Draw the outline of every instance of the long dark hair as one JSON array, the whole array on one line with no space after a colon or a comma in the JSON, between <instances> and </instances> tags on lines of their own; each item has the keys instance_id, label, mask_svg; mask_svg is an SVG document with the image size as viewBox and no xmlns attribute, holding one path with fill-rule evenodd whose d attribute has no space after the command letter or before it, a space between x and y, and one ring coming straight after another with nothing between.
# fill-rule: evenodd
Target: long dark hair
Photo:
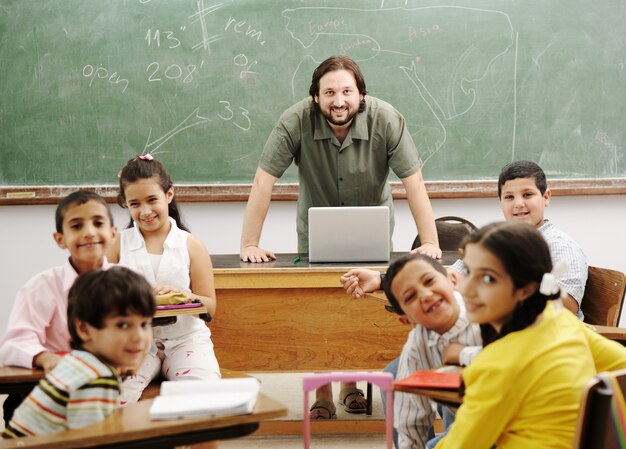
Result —
<instances>
[{"instance_id":1,"label":"long dark hair","mask_svg":"<svg viewBox=\"0 0 626 449\"><path fill-rule=\"evenodd\" d=\"M320 80L326 73L341 70L346 70L352 73L354 76L357 88L360 94L363 95L363 99L360 103L358 112L363 112L365 109L365 96L367 92L364 77L357 63L349 57L342 55L332 56L323 61L313 72L309 93L314 101L319 94ZM319 112L319 106L317 102L313 101L314 106Z\"/></svg>"},{"instance_id":2,"label":"long dark hair","mask_svg":"<svg viewBox=\"0 0 626 449\"><path fill-rule=\"evenodd\" d=\"M157 177L159 184L166 194L173 187L173 183L171 177L161 162L148 155L144 156L138 156L129 160L119 173L119 193L117 199L118 204L125 209L126 207L125 187L129 184L137 181L141 179L148 179L153 177ZM182 221L181 215L176 202L175 194L168 206L168 215L173 218L180 229L190 232L188 228ZM129 221L128 228L133 227L133 220Z\"/></svg>"},{"instance_id":3,"label":"long dark hair","mask_svg":"<svg viewBox=\"0 0 626 449\"><path fill-rule=\"evenodd\" d=\"M559 298L559 293L547 296L539 292L539 286L545 273L551 272L553 266L548 245L539 231L529 224L517 222L492 223L483 227L466 237L463 242L461 248L463 254L467 245L474 244L479 245L499 259L510 277L515 288L519 289L533 282L537 283L537 290L525 300L516 308L510 321L504 324L499 334L490 324L480 324L483 347L512 332L522 330L533 324L537 318L544 310L548 300Z\"/></svg>"}]
</instances>

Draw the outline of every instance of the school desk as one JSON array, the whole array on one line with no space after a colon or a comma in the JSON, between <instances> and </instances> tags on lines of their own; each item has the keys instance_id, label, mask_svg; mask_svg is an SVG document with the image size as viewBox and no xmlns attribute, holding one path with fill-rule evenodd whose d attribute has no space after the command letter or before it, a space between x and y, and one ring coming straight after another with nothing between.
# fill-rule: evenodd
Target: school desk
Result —
<instances>
[{"instance_id":1,"label":"school desk","mask_svg":"<svg viewBox=\"0 0 626 449\"><path fill-rule=\"evenodd\" d=\"M397 315L386 311L381 301L369 297L354 299L346 294L340 282L340 277L351 268L360 267L386 272L387 263L309 263L307 257L297 258L297 254L277 254L277 260L259 264L242 262L238 255L212 255L217 299L216 315L210 325L216 356L222 366L241 371L313 371L334 369L350 370L382 369L400 354L409 329L400 323ZM443 264L450 264L457 258L456 251L444 254ZM392 260L402 255L407 253L393 253Z\"/></svg>"},{"instance_id":2,"label":"school desk","mask_svg":"<svg viewBox=\"0 0 626 449\"><path fill-rule=\"evenodd\" d=\"M30 392L37 382L44 377L44 371L41 369L33 369L9 366L0 366L0 394L22 393L24 394Z\"/></svg>"},{"instance_id":3,"label":"school desk","mask_svg":"<svg viewBox=\"0 0 626 449\"><path fill-rule=\"evenodd\" d=\"M433 388L399 386L394 387L394 391L397 391L421 395L429 398L436 402L449 407L457 408L463 403L463 397L460 395L459 390L449 390Z\"/></svg>"},{"instance_id":4,"label":"school desk","mask_svg":"<svg viewBox=\"0 0 626 449\"><path fill-rule=\"evenodd\" d=\"M241 437L256 431L262 421L286 416L287 408L282 404L260 393L255 409L252 414L244 415L159 421L150 421L149 410L152 400L147 400L128 405L114 412L105 421L80 429L74 429L50 435L7 440L0 440L0 449L19 448L62 448L66 449L79 448L147 448L154 449L188 445L208 441Z\"/></svg>"},{"instance_id":5,"label":"school desk","mask_svg":"<svg viewBox=\"0 0 626 449\"><path fill-rule=\"evenodd\" d=\"M607 338L618 342L622 344L622 345L626 345L626 328L614 327L608 326L592 325L591 327L597 331L601 335Z\"/></svg>"}]
</instances>

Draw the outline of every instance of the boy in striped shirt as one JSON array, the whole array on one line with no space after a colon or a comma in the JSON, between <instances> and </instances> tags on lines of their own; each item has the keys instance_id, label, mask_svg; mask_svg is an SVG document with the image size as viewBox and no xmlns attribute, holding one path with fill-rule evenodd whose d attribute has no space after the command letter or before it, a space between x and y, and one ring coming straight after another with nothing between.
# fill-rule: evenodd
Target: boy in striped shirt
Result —
<instances>
[{"instance_id":1,"label":"boy in striped shirt","mask_svg":"<svg viewBox=\"0 0 626 449\"><path fill-rule=\"evenodd\" d=\"M426 256L418 254L410 254L395 261L391 264L384 279L384 291L395 312L403 316L413 327L402 350L398 365L396 378L400 379L408 376L415 371L438 368L451 359L449 352L451 347L456 347L456 361L463 365L469 364L482 345L480 328L467 320L463 301L460 295L454 291L454 286L445 268L438 262ZM423 449L431 437L431 429L435 416L435 409L427 397L412 394L396 393L394 401L394 427L398 435L397 448L402 449Z\"/></svg>"},{"instance_id":2,"label":"boy in striped shirt","mask_svg":"<svg viewBox=\"0 0 626 449\"><path fill-rule=\"evenodd\" d=\"M97 269L80 275L69 291L67 313L71 353L63 357L53 370L47 373L45 377L18 408L2 434L3 438L15 438L25 436L49 434L73 428L81 428L105 419L113 411L118 408L118 399L120 391L120 374L138 367L150 346L152 335L151 322L156 306L152 288L142 276L126 268L119 266L107 270Z\"/></svg>"}]
</instances>

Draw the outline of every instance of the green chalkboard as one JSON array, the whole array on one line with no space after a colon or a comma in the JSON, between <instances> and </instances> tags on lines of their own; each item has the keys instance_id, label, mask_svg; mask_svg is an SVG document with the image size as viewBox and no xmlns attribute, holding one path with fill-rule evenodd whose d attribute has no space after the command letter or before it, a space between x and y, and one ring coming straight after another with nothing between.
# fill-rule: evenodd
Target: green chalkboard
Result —
<instances>
[{"instance_id":1,"label":"green chalkboard","mask_svg":"<svg viewBox=\"0 0 626 449\"><path fill-rule=\"evenodd\" d=\"M626 178L626 32L626 0L478 0L456 1L366 0L1 0L0 7L0 186L114 184L119 167L136 154L149 151L165 162L177 184L250 184L264 142L281 111L308 94L311 72L327 55L345 53L357 60L365 73L369 94L389 101L403 113L424 162L424 177L429 181L492 180L507 161L523 158L538 161L551 178ZM282 181L294 181L297 173L292 168Z\"/></svg>"}]
</instances>

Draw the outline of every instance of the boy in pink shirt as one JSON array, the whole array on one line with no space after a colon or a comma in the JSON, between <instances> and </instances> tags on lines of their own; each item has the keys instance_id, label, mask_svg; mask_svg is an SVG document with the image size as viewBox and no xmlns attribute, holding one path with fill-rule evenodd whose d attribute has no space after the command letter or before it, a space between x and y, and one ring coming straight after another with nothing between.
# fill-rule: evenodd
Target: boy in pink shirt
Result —
<instances>
[{"instance_id":1,"label":"boy in pink shirt","mask_svg":"<svg viewBox=\"0 0 626 449\"><path fill-rule=\"evenodd\" d=\"M43 368L46 372L54 368L61 358L62 354L70 351L70 339L67 322L67 293L78 275L97 268L105 268L109 266L105 254L114 240L116 233L111 212L105 200L95 193L81 190L72 193L62 200L57 207L55 216L56 231L53 235L55 241L60 248L69 250L70 256L64 264L45 271L30 279L19 291L13 306L6 333L0 342L0 365ZM20 395L10 395L3 405L5 422L9 420L13 411L24 397Z\"/></svg>"}]
</instances>

